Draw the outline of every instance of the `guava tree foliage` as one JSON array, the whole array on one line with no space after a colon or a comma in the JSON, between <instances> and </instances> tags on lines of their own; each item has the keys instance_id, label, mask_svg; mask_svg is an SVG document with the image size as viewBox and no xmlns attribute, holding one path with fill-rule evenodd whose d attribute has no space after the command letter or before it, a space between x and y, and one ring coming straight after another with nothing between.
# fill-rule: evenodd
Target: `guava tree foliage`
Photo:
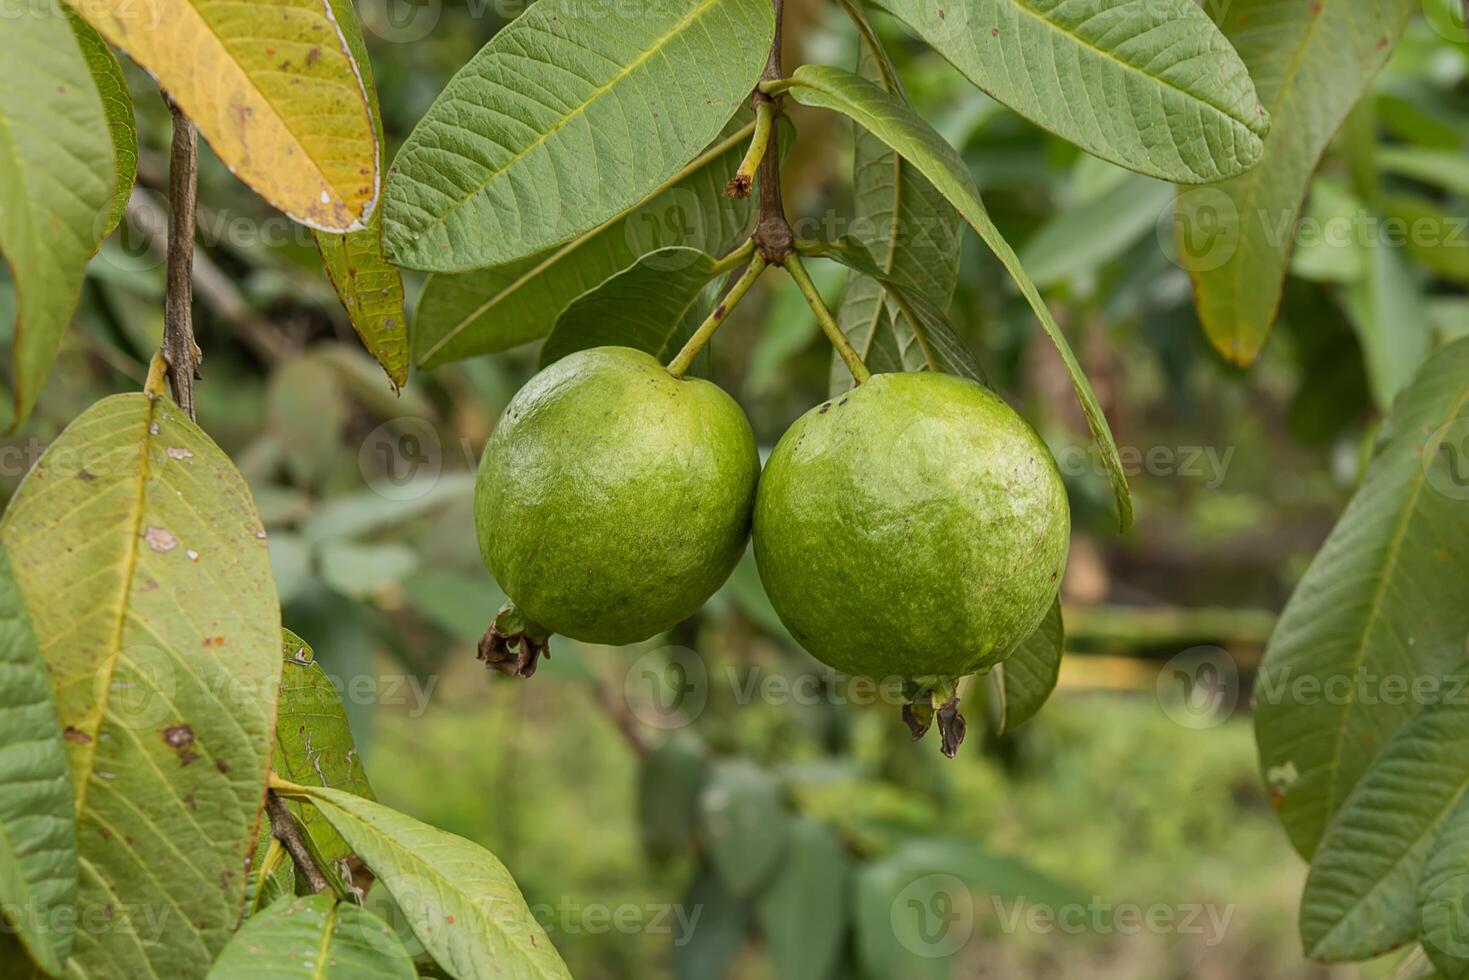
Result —
<instances>
[{"instance_id":1,"label":"guava tree foliage","mask_svg":"<svg viewBox=\"0 0 1469 980\"><path fill-rule=\"evenodd\" d=\"M363 342L397 388L409 372L539 341L543 366L608 344L645 351L680 379L757 279L771 268L790 274L833 347L832 396L839 406L876 373L944 372L981 385L986 373L949 320L966 225L1008 274L1060 358L1107 469L1122 531L1134 517L1123 468L1102 407L1034 280L992 219L963 157L916 111L860 0L836 0L860 41L855 65L783 65L782 0L541 0L498 34L447 85L389 166L371 65L350 0L164 0L0 0L0 241L17 297L10 380L12 430L31 414L77 304L87 262L123 215L139 161L135 118L115 48L156 78L173 115L164 340L142 391L106 397L76 418L34 467L0 521L0 661L0 886L7 975L564 977L567 970L503 864L477 846L375 803L338 698L303 639L283 628L264 528L241 473L193 419L202 357L190 319L198 130L238 179L315 235L324 270ZM1469 340L1433 351L1426 332L1403 345L1388 329L1394 257L1379 253L1352 296L1380 406L1393 405L1359 493L1287 610L1266 661L1258 713L1262 758L1292 840L1313 862L1301 920L1308 954L1359 959L1416 939L1445 976L1469 974L1469 946L1455 919L1469 887L1465 710L1451 698L1464 668L1469 544L1462 460L1469 418ZM1215 21L1192 0L876 0L871 4L1014 112L1110 163L1178 185L1179 259L1191 269L1203 328L1223 355L1250 364L1274 323L1291 260L1289 234L1321 154L1391 52L1416 3L1404 0L1234 0ZM781 977L832 976L851 915L884 924L908 871L930 869L1035 896L1056 886L928 840L857 868L827 825L790 810L770 775L680 737L653 747L643 764L649 798L682 801L648 820L648 849L665 856L700 845L691 903L730 912L680 955L690 977L721 973L755 914ZM855 133L853 234L825 241L797 238L782 201L781 160L798 136L782 112L788 100L849 119ZM1035 715L1055 684L1064 636L1059 603L983 677L987 718L1002 732ZM959 677L918 685L905 715L918 737L936 720L948 755L963 738ZM510 612L487 632L481 655L507 673L530 675L547 637ZM888 927L862 931L859 958L870 976L925 975L935 969ZM805 265L817 257L846 266L853 280L838 311L826 309ZM1435 697L1359 698L1357 682L1386 675L1431 680ZM367 888L384 888L403 917L398 930L362 906ZM409 330L401 268L429 273ZM1339 676L1352 681L1344 700L1319 696Z\"/></svg>"}]
</instances>

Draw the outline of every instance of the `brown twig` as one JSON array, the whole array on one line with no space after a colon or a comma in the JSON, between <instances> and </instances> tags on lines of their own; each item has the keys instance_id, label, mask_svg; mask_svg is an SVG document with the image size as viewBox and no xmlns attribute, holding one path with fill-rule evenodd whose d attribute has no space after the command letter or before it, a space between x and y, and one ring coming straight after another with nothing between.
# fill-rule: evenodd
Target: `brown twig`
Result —
<instances>
[{"instance_id":1,"label":"brown twig","mask_svg":"<svg viewBox=\"0 0 1469 980\"><path fill-rule=\"evenodd\" d=\"M193 123L172 100L165 97L173 120L169 175L170 216L169 221L164 331L162 349L170 369L169 373L175 400L192 419L195 415L193 384L199 375L202 352L195 341L192 320L193 261L197 195L197 134Z\"/></svg>"},{"instance_id":2,"label":"brown twig","mask_svg":"<svg viewBox=\"0 0 1469 980\"><path fill-rule=\"evenodd\" d=\"M769 265L784 266L786 260L793 252L794 235L784 211L781 189L780 150L777 139L773 139L762 159L759 172L760 190L759 217L752 237L759 254ZM781 63L783 0L772 0L775 19L775 34L770 54L761 81L777 80L783 77ZM752 106L757 107L763 103L771 105L778 117L780 110L779 97L773 97L757 90L752 96Z\"/></svg>"},{"instance_id":3,"label":"brown twig","mask_svg":"<svg viewBox=\"0 0 1469 980\"><path fill-rule=\"evenodd\" d=\"M598 676L594 683L597 701L637 756L642 757L648 754L650 747L645 731L633 713L626 700L614 686Z\"/></svg>"},{"instance_id":4,"label":"brown twig","mask_svg":"<svg viewBox=\"0 0 1469 980\"><path fill-rule=\"evenodd\" d=\"M291 858L298 873L304 877L315 894L327 891L330 887L328 880L315 862L304 840L300 826L274 790L267 790L266 808L274 837L279 840Z\"/></svg>"}]
</instances>

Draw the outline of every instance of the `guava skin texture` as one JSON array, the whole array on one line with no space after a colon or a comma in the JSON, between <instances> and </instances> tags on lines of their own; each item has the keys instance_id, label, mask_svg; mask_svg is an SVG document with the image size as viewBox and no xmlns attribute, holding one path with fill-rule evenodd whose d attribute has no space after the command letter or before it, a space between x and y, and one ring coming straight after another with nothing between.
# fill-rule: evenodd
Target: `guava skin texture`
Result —
<instances>
[{"instance_id":1,"label":"guava skin texture","mask_svg":"<svg viewBox=\"0 0 1469 980\"><path fill-rule=\"evenodd\" d=\"M736 402L718 386L699 379L676 379L650 354L623 347L601 347L571 354L538 373L514 396L489 440L478 471L475 505L478 539L484 562L525 619L546 630L588 642L618 645L640 641L669 628L696 611L728 577L746 547L760 464L750 423Z\"/></svg>"},{"instance_id":2,"label":"guava skin texture","mask_svg":"<svg viewBox=\"0 0 1469 980\"><path fill-rule=\"evenodd\" d=\"M1058 593L1069 547L1070 512L1063 482L1047 446L1026 422L990 389L955 376L926 373L878 374L846 395L815 408L793 424L776 446L760 480L754 522L755 555L765 590L784 624L812 655L845 674L871 677L954 678L990 667L1002 660L1039 625Z\"/></svg>"}]
</instances>

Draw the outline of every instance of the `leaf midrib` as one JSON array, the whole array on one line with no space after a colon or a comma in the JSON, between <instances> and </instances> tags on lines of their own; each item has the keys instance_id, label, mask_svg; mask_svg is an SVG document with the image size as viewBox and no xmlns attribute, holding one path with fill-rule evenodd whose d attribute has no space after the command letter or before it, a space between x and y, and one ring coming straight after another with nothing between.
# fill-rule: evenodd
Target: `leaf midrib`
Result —
<instances>
[{"instance_id":1,"label":"leaf midrib","mask_svg":"<svg viewBox=\"0 0 1469 980\"><path fill-rule=\"evenodd\" d=\"M641 206L640 202L620 212L576 239L560 247L460 320L424 353L413 358L420 366L430 361L435 354L472 324L545 271L556 264ZM748 138L753 132L755 123L751 122L703 153L692 162L655 189L644 201L650 200L687 179Z\"/></svg>"},{"instance_id":2,"label":"leaf midrib","mask_svg":"<svg viewBox=\"0 0 1469 980\"><path fill-rule=\"evenodd\" d=\"M702 18L709 9L726 0L699 0L699 4L640 55L613 75L609 80L593 89L588 97L501 165L431 220L416 230L414 237L415 242L429 229L442 226L468 202L501 177L601 99L616 85L623 81L678 37L695 21Z\"/></svg>"}]
</instances>

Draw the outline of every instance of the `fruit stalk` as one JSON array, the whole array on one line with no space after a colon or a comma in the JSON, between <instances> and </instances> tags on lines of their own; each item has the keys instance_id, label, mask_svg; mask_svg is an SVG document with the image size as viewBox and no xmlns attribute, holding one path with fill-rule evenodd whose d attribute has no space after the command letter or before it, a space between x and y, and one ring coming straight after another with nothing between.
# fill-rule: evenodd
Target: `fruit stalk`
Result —
<instances>
[{"instance_id":1,"label":"fruit stalk","mask_svg":"<svg viewBox=\"0 0 1469 980\"><path fill-rule=\"evenodd\" d=\"M766 267L766 262L760 254L754 254L747 269L734 284L724 298L697 329L684 346L668 365L667 369L674 378L682 378L700 352L730 313L748 291Z\"/></svg>"},{"instance_id":2,"label":"fruit stalk","mask_svg":"<svg viewBox=\"0 0 1469 980\"><path fill-rule=\"evenodd\" d=\"M859 385L868 380L871 374L829 311L805 268L798 254L794 252L785 261L785 267L813 311L821 328L853 376L855 383Z\"/></svg>"}]
</instances>

